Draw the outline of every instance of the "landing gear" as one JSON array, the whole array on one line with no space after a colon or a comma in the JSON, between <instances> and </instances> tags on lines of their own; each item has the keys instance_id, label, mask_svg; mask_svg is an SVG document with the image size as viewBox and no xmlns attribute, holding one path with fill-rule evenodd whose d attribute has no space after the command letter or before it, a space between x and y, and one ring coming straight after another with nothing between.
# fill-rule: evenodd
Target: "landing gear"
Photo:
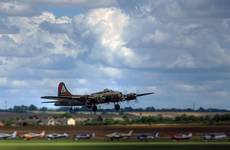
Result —
<instances>
[{"instance_id":1,"label":"landing gear","mask_svg":"<svg viewBox=\"0 0 230 150\"><path fill-rule=\"evenodd\" d=\"M89 109L93 107L91 105L87 105L87 109L88 107Z\"/></svg>"},{"instance_id":2,"label":"landing gear","mask_svg":"<svg viewBox=\"0 0 230 150\"><path fill-rule=\"evenodd\" d=\"M95 112L97 111L97 106L95 105L92 106L92 111Z\"/></svg>"},{"instance_id":3,"label":"landing gear","mask_svg":"<svg viewBox=\"0 0 230 150\"><path fill-rule=\"evenodd\" d=\"M119 104L115 104L114 107L116 111L119 111L120 109L120 105Z\"/></svg>"},{"instance_id":4,"label":"landing gear","mask_svg":"<svg viewBox=\"0 0 230 150\"><path fill-rule=\"evenodd\" d=\"M73 111L73 107L71 106L69 110L71 113Z\"/></svg>"},{"instance_id":5,"label":"landing gear","mask_svg":"<svg viewBox=\"0 0 230 150\"><path fill-rule=\"evenodd\" d=\"M78 110L78 108L76 107L71 106L69 109L69 111L70 113L75 112L79 111Z\"/></svg>"},{"instance_id":6,"label":"landing gear","mask_svg":"<svg viewBox=\"0 0 230 150\"><path fill-rule=\"evenodd\" d=\"M76 106L74 109L74 112L77 112L78 110L78 108Z\"/></svg>"}]
</instances>

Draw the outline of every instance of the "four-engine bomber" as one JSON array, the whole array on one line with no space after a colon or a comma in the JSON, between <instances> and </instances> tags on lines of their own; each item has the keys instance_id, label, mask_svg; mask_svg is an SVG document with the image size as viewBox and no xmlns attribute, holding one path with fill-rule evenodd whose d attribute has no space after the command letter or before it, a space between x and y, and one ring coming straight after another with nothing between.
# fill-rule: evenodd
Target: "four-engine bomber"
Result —
<instances>
[{"instance_id":1,"label":"four-engine bomber","mask_svg":"<svg viewBox=\"0 0 230 150\"><path fill-rule=\"evenodd\" d=\"M110 103L114 103L114 106L115 110L120 110L120 107L119 102L134 100L136 100L138 97L147 95L154 94L153 92L145 93L138 94L136 93L123 94L122 92L118 91L114 91L109 89L105 89L102 91L101 91L87 95L72 95L68 90L63 82L60 82L58 88L58 95L56 96L44 96L40 98L45 99L51 100L52 101L47 101L42 103L54 103L55 106L70 106L70 110L73 110L73 106L87 106L87 107L92 109L92 111L96 112L97 110L97 105L99 104Z\"/></svg>"}]
</instances>

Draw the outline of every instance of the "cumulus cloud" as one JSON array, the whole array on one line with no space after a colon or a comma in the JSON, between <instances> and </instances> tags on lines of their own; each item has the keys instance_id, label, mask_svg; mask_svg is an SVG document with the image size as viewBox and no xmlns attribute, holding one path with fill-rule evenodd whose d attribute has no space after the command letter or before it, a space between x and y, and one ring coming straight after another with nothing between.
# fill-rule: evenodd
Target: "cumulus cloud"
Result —
<instances>
[{"instance_id":1,"label":"cumulus cloud","mask_svg":"<svg viewBox=\"0 0 230 150\"><path fill-rule=\"evenodd\" d=\"M143 41L146 41L147 43L152 42L156 44L163 42L167 39L168 36L167 33L163 33L162 31L156 30L154 33L150 34L145 37L144 37Z\"/></svg>"},{"instance_id":2,"label":"cumulus cloud","mask_svg":"<svg viewBox=\"0 0 230 150\"><path fill-rule=\"evenodd\" d=\"M116 5L116 1L114 0L99 0L95 1L87 0L34 0L34 3L38 3L54 5L65 6L71 5L85 7L83 6L88 7L107 7Z\"/></svg>"},{"instance_id":3,"label":"cumulus cloud","mask_svg":"<svg viewBox=\"0 0 230 150\"><path fill-rule=\"evenodd\" d=\"M0 13L3 13L7 15L14 16L29 16L35 14L35 11L33 10L34 6L26 3L21 2L23 1L6 1L4 0L0 2Z\"/></svg>"},{"instance_id":4,"label":"cumulus cloud","mask_svg":"<svg viewBox=\"0 0 230 150\"><path fill-rule=\"evenodd\" d=\"M27 99L36 99L36 104L40 104L40 96L45 94L50 95L55 94L58 82L65 81L73 92L80 92L84 94L84 90L90 92L107 88L124 89L148 91L155 91L156 95L143 98L143 103L133 105L137 107L153 105L157 107L186 107L194 102L208 108L212 104L216 104L216 99L220 99L220 108L229 107L229 103L226 101L230 90L229 85L230 56L229 45L230 37L229 2L225 0L214 1L206 0L201 1L173 0L166 1L154 0L107 1L103 0L96 1L84 0L36 0L6 1L0 1L0 86L2 98L11 100L11 104L32 103ZM13 101L15 96L24 98ZM25 89L28 94L24 96Z\"/></svg>"},{"instance_id":5,"label":"cumulus cloud","mask_svg":"<svg viewBox=\"0 0 230 150\"><path fill-rule=\"evenodd\" d=\"M122 73L119 69L110 67L100 67L102 68L98 68L109 77L116 78L121 78L122 74Z\"/></svg>"},{"instance_id":6,"label":"cumulus cloud","mask_svg":"<svg viewBox=\"0 0 230 150\"><path fill-rule=\"evenodd\" d=\"M82 50L76 42L69 38L67 29L64 27L63 32L59 31L59 33L55 32L53 28L50 28L49 24L52 24L58 26L60 25L67 26L71 24L71 19L67 17L63 16L64 17L57 18L51 13L47 12L43 12L41 15L32 17L9 17L6 21L7 24L10 24L20 29L20 32L11 35L5 34L1 36L1 45L0 52L2 56L6 55L17 56L30 56L35 54L39 55L50 54L62 54L66 56L72 56L77 57ZM49 32L46 30L48 28ZM52 34L54 32L57 34Z\"/></svg>"},{"instance_id":7,"label":"cumulus cloud","mask_svg":"<svg viewBox=\"0 0 230 150\"><path fill-rule=\"evenodd\" d=\"M116 6L117 4L116 0L99 0L95 1L87 0L32 0L34 1L28 0L2 0L0 3L0 13L2 13L11 16L34 16L39 14L40 13L39 10L41 8L45 6L43 5L54 7L58 7L69 6L73 7L73 6L81 9L82 7L85 8L98 8L105 7Z\"/></svg>"},{"instance_id":8,"label":"cumulus cloud","mask_svg":"<svg viewBox=\"0 0 230 150\"><path fill-rule=\"evenodd\" d=\"M103 8L97 9L92 10L86 15L76 16L74 21L77 29L82 26L86 26L84 33L82 36L84 38L89 38L92 36L96 36L95 41L91 47L89 47L91 51L90 57L91 59L100 60L111 65L118 65L122 64L131 66L136 64L139 62L139 58L131 48L127 47L124 39L123 38L123 33L126 28L129 21L129 17L119 9L115 8Z\"/></svg>"},{"instance_id":9,"label":"cumulus cloud","mask_svg":"<svg viewBox=\"0 0 230 150\"><path fill-rule=\"evenodd\" d=\"M224 65L229 64L226 60L229 60L229 55L228 51L229 47L225 47L226 31L219 26L223 26L228 27L227 23L218 22L218 19L222 18L224 20L229 17L222 14L228 14L228 10L222 10L222 5L218 3L219 4L213 6L213 2L209 1L204 1L200 2L196 1L191 6L189 1L178 1L172 0L169 5L168 2L160 1L154 2L150 1L146 1L146 3L134 3L141 8L146 8L147 12L142 9L136 10L140 14L144 14L140 17L136 17L136 13L130 20L129 28L125 33L127 41L129 47L138 52L137 55L142 56L142 63L140 66L144 67L159 68L194 68L198 69L205 68L220 68ZM209 15L208 12L214 12L212 11L219 12L219 18L215 15ZM200 14L191 14L195 10ZM221 1L222 4L227 3L226 1ZM167 11L160 11L165 8ZM189 7L189 10L184 8ZM202 8L209 8L206 10ZM129 14L133 16L133 13ZM135 34L128 34L133 33Z\"/></svg>"}]
</instances>

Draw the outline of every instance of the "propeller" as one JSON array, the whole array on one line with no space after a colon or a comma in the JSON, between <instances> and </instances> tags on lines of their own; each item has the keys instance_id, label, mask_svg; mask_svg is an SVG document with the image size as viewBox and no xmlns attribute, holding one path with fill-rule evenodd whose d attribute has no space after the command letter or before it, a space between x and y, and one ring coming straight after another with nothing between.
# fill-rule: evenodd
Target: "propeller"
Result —
<instances>
[{"instance_id":1,"label":"propeller","mask_svg":"<svg viewBox=\"0 0 230 150\"><path fill-rule=\"evenodd\" d=\"M136 98L135 99L135 103L138 103L138 99L137 95L139 94L136 93L139 93L139 90L136 90L135 94Z\"/></svg>"},{"instance_id":2,"label":"propeller","mask_svg":"<svg viewBox=\"0 0 230 150\"><path fill-rule=\"evenodd\" d=\"M123 99L127 99L127 92L128 94L127 90L125 90L121 93L123 94ZM126 102L129 106L130 101L128 100L126 100Z\"/></svg>"},{"instance_id":3,"label":"propeller","mask_svg":"<svg viewBox=\"0 0 230 150\"><path fill-rule=\"evenodd\" d=\"M135 100L136 104L138 101L138 97L147 95L154 94L153 92L144 93L140 93L140 95L138 90L136 90L135 94L134 92L126 94L123 94L124 97L122 98L128 102L131 100Z\"/></svg>"}]
</instances>

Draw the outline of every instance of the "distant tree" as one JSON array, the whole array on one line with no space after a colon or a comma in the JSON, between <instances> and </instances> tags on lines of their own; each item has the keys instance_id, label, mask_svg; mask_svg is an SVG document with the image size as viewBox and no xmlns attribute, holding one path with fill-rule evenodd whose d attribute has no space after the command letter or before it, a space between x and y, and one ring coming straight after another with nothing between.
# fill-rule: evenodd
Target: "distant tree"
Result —
<instances>
[{"instance_id":1,"label":"distant tree","mask_svg":"<svg viewBox=\"0 0 230 150\"><path fill-rule=\"evenodd\" d=\"M153 107L147 107L146 106L145 111L149 111L154 112L155 110L156 109L152 106Z\"/></svg>"},{"instance_id":2,"label":"distant tree","mask_svg":"<svg viewBox=\"0 0 230 150\"><path fill-rule=\"evenodd\" d=\"M207 111L203 108L201 107L197 110L200 112L204 112Z\"/></svg>"},{"instance_id":3,"label":"distant tree","mask_svg":"<svg viewBox=\"0 0 230 150\"><path fill-rule=\"evenodd\" d=\"M43 107L39 110L44 112L48 110L48 108L47 107Z\"/></svg>"},{"instance_id":4,"label":"distant tree","mask_svg":"<svg viewBox=\"0 0 230 150\"><path fill-rule=\"evenodd\" d=\"M28 108L29 111L34 111L38 110L38 109L35 105L31 104Z\"/></svg>"},{"instance_id":5,"label":"distant tree","mask_svg":"<svg viewBox=\"0 0 230 150\"><path fill-rule=\"evenodd\" d=\"M14 106L12 110L14 112L24 112L29 109L28 108L27 106L22 105L20 106Z\"/></svg>"},{"instance_id":6,"label":"distant tree","mask_svg":"<svg viewBox=\"0 0 230 150\"><path fill-rule=\"evenodd\" d=\"M102 122L100 121L104 121L103 120L102 116L98 116L96 120Z\"/></svg>"},{"instance_id":7,"label":"distant tree","mask_svg":"<svg viewBox=\"0 0 230 150\"><path fill-rule=\"evenodd\" d=\"M133 108L131 107L126 107L125 106L124 111L128 112L133 111Z\"/></svg>"}]
</instances>

